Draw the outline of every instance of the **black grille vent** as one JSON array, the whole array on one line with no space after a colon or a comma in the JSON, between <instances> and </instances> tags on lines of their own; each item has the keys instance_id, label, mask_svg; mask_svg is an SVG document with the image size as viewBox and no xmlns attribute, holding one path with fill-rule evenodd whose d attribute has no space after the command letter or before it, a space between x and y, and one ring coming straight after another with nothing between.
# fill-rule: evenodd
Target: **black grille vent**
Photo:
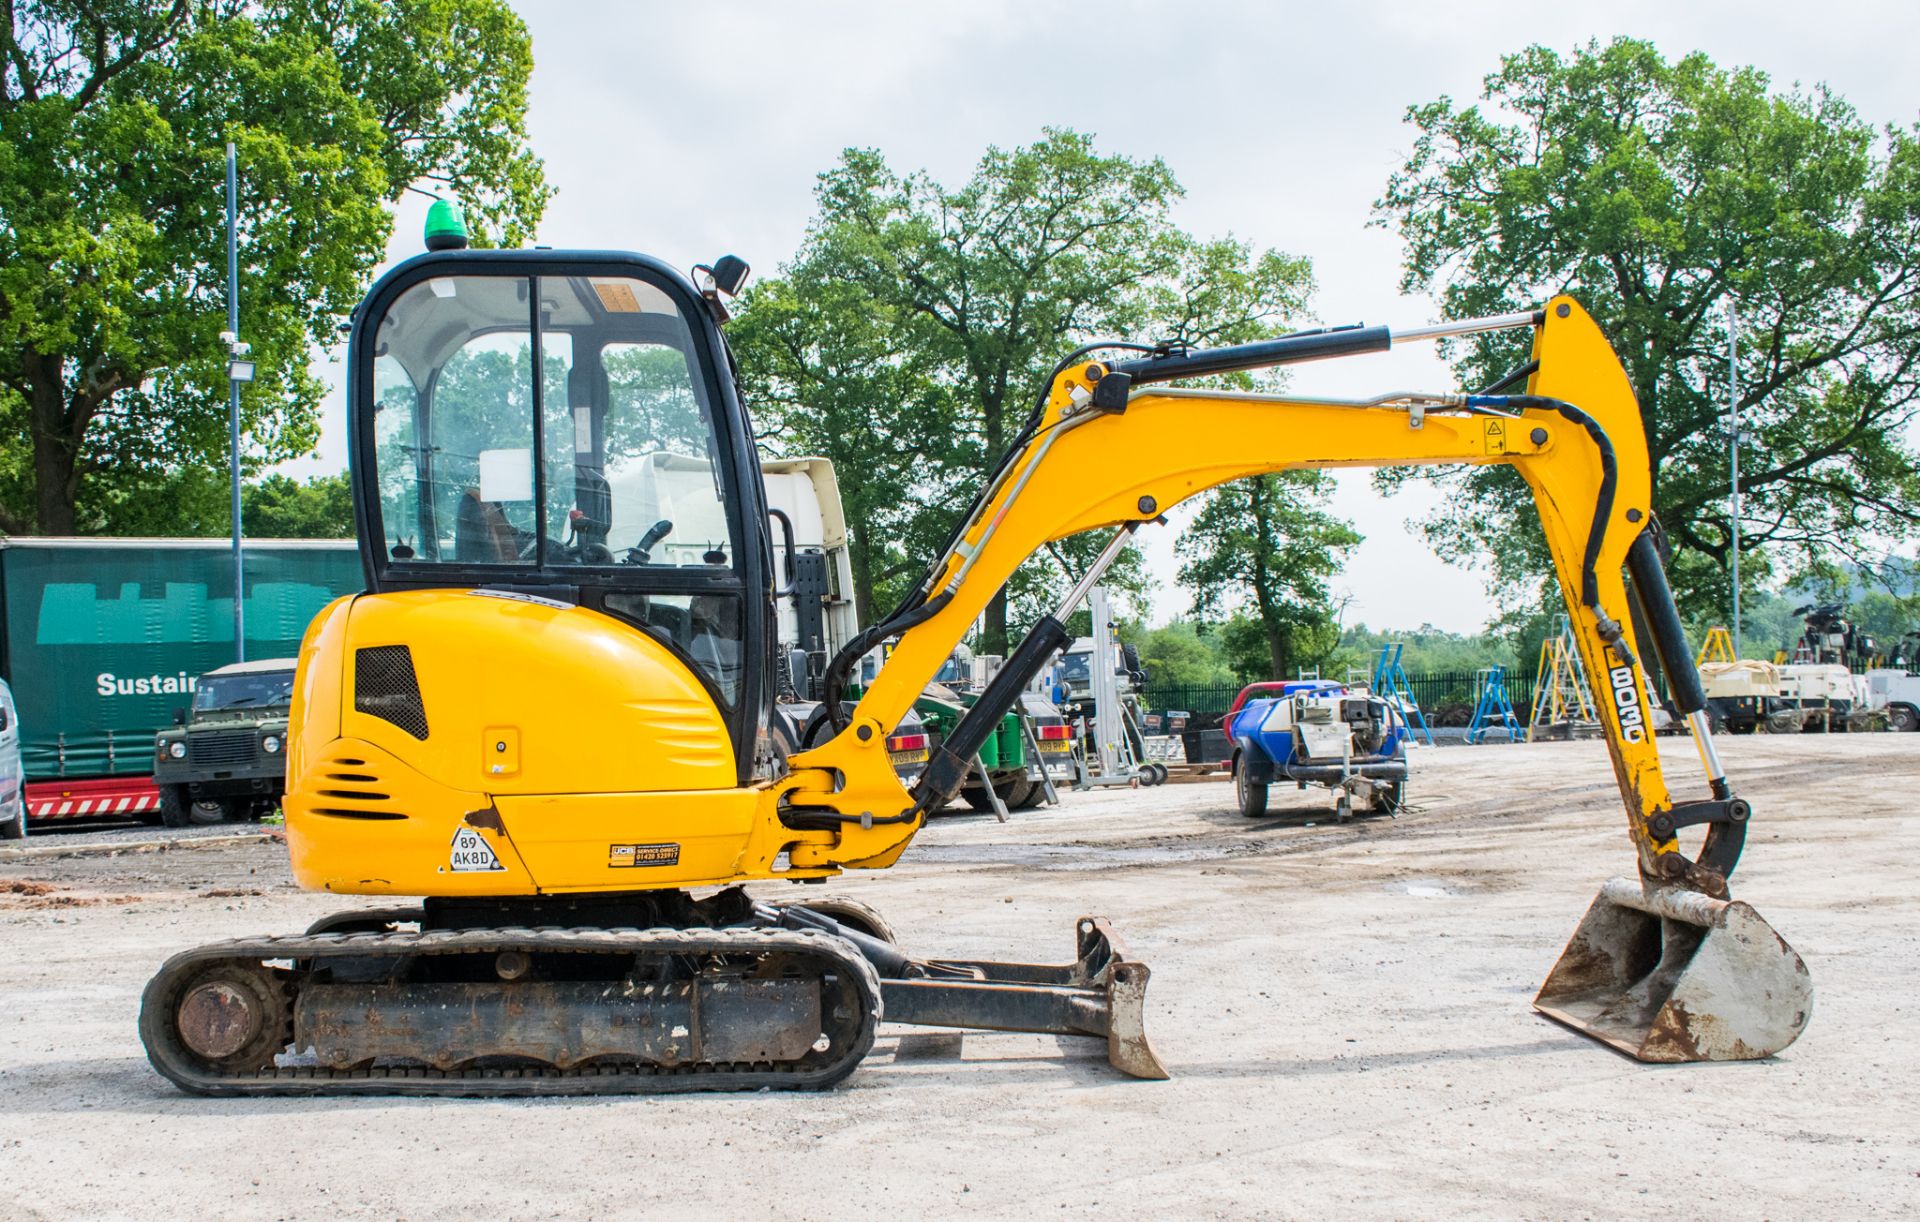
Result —
<instances>
[{"instance_id":1,"label":"black grille vent","mask_svg":"<svg viewBox=\"0 0 1920 1222\"><path fill-rule=\"evenodd\" d=\"M227 767L252 761L255 753L255 731L250 728L242 731L205 731L188 734L190 762L201 767Z\"/></svg>"},{"instance_id":2,"label":"black grille vent","mask_svg":"<svg viewBox=\"0 0 1920 1222\"><path fill-rule=\"evenodd\" d=\"M420 740L428 738L428 724L408 647L401 645L360 648L355 654L355 691L354 706L357 711L385 720Z\"/></svg>"}]
</instances>

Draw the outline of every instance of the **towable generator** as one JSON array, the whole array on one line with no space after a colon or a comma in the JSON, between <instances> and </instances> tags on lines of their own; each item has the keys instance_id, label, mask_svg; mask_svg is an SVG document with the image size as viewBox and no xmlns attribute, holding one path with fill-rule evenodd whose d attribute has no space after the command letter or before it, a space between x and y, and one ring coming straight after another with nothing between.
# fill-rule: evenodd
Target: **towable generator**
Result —
<instances>
[{"instance_id":1,"label":"towable generator","mask_svg":"<svg viewBox=\"0 0 1920 1222\"><path fill-rule=\"evenodd\" d=\"M153 1066L184 1089L206 1095L319 1094L510 1095L827 1087L853 1072L886 1022L1094 1036L1126 1075L1167 1076L1144 1031L1147 970L1098 917L1077 922L1071 961L1050 965L915 958L864 905L743 885L820 882L844 871L887 868L965 781L970 762L1034 674L1070 640L1063 623L1138 528L1202 491L1248 476L1301 467L1508 463L1531 485L1613 756L1639 871L1606 884L1535 1003L1551 1017L1649 1061L1764 1057L1792 1042L1808 1018L1811 988L1799 958L1727 888L1750 816L1721 769L1656 544L1644 429L1625 375L1597 326L1569 298L1538 311L1413 330L1334 327L1218 350L1093 344L1063 358L995 472L910 596L832 656L815 715L796 725L780 700L775 600L790 596L791 524L767 509L752 431L720 327L747 269L729 257L690 280L654 259L619 252L469 251L453 236L383 276L354 315L348 360L352 482L367 588L318 614L299 654L285 804L292 870L305 888L411 899L404 907L346 910L298 934L226 941L176 954L146 988L139 1027ZM889 761L887 737L1018 564L1048 542L1087 531L1111 532L1099 561L1021 643L908 789ZM1530 327L1533 359L1486 394L1403 394L1355 402L1171 387L1180 379L1381 351L1395 341ZM1654 748L1642 657L1664 662L1704 763L1704 793L1671 795ZM840 699L857 659L888 637L898 643L856 702Z\"/></svg>"}]
</instances>

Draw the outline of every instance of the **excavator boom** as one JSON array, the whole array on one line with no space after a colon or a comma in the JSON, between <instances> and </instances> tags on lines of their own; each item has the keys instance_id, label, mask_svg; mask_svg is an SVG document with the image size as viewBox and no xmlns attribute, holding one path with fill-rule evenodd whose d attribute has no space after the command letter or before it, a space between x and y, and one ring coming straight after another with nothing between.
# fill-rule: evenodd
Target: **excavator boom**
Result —
<instances>
[{"instance_id":1,"label":"excavator boom","mask_svg":"<svg viewBox=\"0 0 1920 1222\"><path fill-rule=\"evenodd\" d=\"M1539 313L1484 320L1481 328L1533 326L1537 335L1524 393L1509 395L1405 395L1364 402L1165 387L1162 381L1382 349L1393 337L1385 327L1311 333L1294 349L1283 338L1227 358L1217 353L1151 358L1110 367L1089 361L1057 377L1036 427L907 606L866 635L900 639L838 736L795 757L785 785L796 808L851 816L835 846L796 853L795 861L850 865L889 853L908 839L958 761L938 760L922 779L918 803L902 805L897 779L875 767L873 743L900 715L1021 562L1049 542L1093 529L1137 529L1194 495L1237 479L1294 468L1510 464L1530 485L1589 680L1608 706L1604 723L1643 876L1720 892L1737 856L1744 821L1715 820L1700 861L1686 859L1662 814L1674 811L1656 750L1627 568L1667 671L1678 683L1693 674L1681 630L1653 547L1650 474L1639 411L1624 372L1600 330L1576 303L1561 297ZM1022 644L1001 673L1023 684L1020 662L1042 660L1052 650ZM1709 786L1724 791L1725 778L1702 727ZM1035 630L1039 637L1057 635L1058 613ZM998 714L983 699L981 721Z\"/></svg>"}]
</instances>

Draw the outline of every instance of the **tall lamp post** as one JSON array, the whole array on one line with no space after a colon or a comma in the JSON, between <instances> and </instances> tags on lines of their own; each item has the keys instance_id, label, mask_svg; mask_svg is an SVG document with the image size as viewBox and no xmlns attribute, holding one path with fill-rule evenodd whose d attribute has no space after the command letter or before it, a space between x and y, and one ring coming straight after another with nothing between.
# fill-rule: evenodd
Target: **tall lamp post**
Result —
<instances>
[{"instance_id":1,"label":"tall lamp post","mask_svg":"<svg viewBox=\"0 0 1920 1222\"><path fill-rule=\"evenodd\" d=\"M226 201L228 280L228 329L220 335L229 352L231 536L233 571L233 623L236 661L245 661L244 588L240 446L240 411L241 385L253 379L254 363L248 359L251 347L238 338L239 319L237 240L237 170L235 145L229 141L226 146Z\"/></svg>"},{"instance_id":2,"label":"tall lamp post","mask_svg":"<svg viewBox=\"0 0 1920 1222\"><path fill-rule=\"evenodd\" d=\"M1734 299L1729 295L1727 309L1729 392L1728 400L1731 492L1730 523L1731 527L1732 639L1735 657L1740 657L1741 637L1741 592L1739 572L1741 503L1739 477L1739 454L1741 434L1739 408L1739 377L1737 365L1737 313Z\"/></svg>"}]
</instances>

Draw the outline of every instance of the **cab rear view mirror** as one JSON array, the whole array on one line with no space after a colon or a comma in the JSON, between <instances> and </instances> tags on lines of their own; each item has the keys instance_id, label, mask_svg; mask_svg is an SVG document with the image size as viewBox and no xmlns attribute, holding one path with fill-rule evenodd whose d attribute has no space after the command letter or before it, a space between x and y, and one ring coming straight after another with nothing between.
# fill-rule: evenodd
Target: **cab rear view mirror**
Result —
<instances>
[{"instance_id":1,"label":"cab rear view mirror","mask_svg":"<svg viewBox=\"0 0 1920 1222\"><path fill-rule=\"evenodd\" d=\"M734 255L729 254L718 259L709 270L715 286L719 291L731 297L737 296L750 275L750 267L747 262Z\"/></svg>"}]
</instances>

